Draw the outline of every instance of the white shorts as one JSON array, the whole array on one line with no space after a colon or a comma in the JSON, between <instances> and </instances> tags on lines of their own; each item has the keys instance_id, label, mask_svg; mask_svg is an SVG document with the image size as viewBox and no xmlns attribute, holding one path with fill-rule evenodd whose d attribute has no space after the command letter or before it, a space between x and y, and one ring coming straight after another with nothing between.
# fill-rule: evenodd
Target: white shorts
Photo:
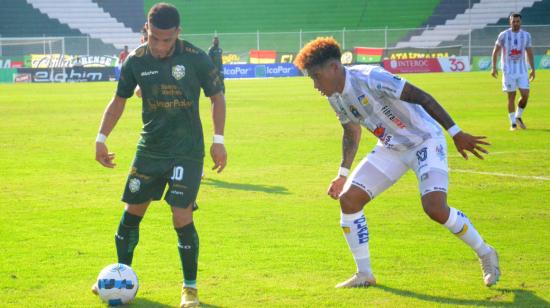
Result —
<instances>
[{"instance_id":1,"label":"white shorts","mask_svg":"<svg viewBox=\"0 0 550 308\"><path fill-rule=\"evenodd\" d=\"M427 140L421 144L407 151L396 151L387 149L382 146L376 146L371 153L364 158L353 171L349 177L343 190L345 192L353 185L363 189L372 199L390 187L404 174L411 168L415 173L419 184L419 189L421 196L434 191L438 191L447 192L448 184L448 171L447 148L446 140L443 138L435 138Z\"/></svg>"},{"instance_id":2,"label":"white shorts","mask_svg":"<svg viewBox=\"0 0 550 308\"><path fill-rule=\"evenodd\" d=\"M505 92L515 92L518 88L521 89L529 89L529 82L528 75L526 72L525 74L517 75L511 75L503 74L502 81L502 90Z\"/></svg>"}]
</instances>

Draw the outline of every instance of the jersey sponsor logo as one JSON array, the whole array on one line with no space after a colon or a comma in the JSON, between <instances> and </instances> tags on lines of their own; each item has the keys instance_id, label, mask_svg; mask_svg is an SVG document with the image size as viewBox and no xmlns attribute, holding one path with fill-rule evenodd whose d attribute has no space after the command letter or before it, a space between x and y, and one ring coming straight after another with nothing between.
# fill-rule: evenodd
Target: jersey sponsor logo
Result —
<instances>
[{"instance_id":1,"label":"jersey sponsor logo","mask_svg":"<svg viewBox=\"0 0 550 308\"><path fill-rule=\"evenodd\" d=\"M128 185L130 192L135 193L139 191L141 183L139 179L135 178L133 178L129 180L129 185Z\"/></svg>"},{"instance_id":2,"label":"jersey sponsor logo","mask_svg":"<svg viewBox=\"0 0 550 308\"><path fill-rule=\"evenodd\" d=\"M158 109L173 109L190 108L193 104L191 101L174 99L175 100L168 101L164 101L148 100L147 103L151 111L155 111Z\"/></svg>"},{"instance_id":3,"label":"jersey sponsor logo","mask_svg":"<svg viewBox=\"0 0 550 308\"><path fill-rule=\"evenodd\" d=\"M382 140L385 134L385 129L380 123L373 132L374 135L378 138Z\"/></svg>"},{"instance_id":4,"label":"jersey sponsor logo","mask_svg":"<svg viewBox=\"0 0 550 308\"><path fill-rule=\"evenodd\" d=\"M357 230L357 235L359 240L359 244L363 244L368 242L369 238L369 234L368 229L366 222L366 219L363 214L363 216L353 221L358 231Z\"/></svg>"},{"instance_id":5,"label":"jersey sponsor logo","mask_svg":"<svg viewBox=\"0 0 550 308\"><path fill-rule=\"evenodd\" d=\"M406 126L398 117L394 115L390 107L388 106L383 106L382 109L382 113L395 124L400 128L405 128Z\"/></svg>"},{"instance_id":6,"label":"jersey sponsor logo","mask_svg":"<svg viewBox=\"0 0 550 308\"><path fill-rule=\"evenodd\" d=\"M172 67L172 76L177 80L181 80L185 75L185 66L183 65L176 65Z\"/></svg>"},{"instance_id":7,"label":"jersey sponsor logo","mask_svg":"<svg viewBox=\"0 0 550 308\"><path fill-rule=\"evenodd\" d=\"M145 76L157 75L160 72L158 71L143 71L145 72L141 72L140 76L144 77Z\"/></svg>"},{"instance_id":8,"label":"jersey sponsor logo","mask_svg":"<svg viewBox=\"0 0 550 308\"><path fill-rule=\"evenodd\" d=\"M355 106L351 105L348 107L350 108L350 112L357 118L362 118L359 112Z\"/></svg>"}]
</instances>

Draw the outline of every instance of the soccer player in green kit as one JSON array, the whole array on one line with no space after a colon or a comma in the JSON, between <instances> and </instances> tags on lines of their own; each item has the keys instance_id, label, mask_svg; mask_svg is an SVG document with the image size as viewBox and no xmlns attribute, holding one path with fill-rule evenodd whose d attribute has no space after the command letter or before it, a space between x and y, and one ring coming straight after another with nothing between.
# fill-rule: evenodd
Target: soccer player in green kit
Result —
<instances>
[{"instance_id":1,"label":"soccer player in green kit","mask_svg":"<svg viewBox=\"0 0 550 308\"><path fill-rule=\"evenodd\" d=\"M196 282L199 244L197 232L193 223L193 208L200 184L204 155L204 141L198 106L201 87L211 100L214 135L210 153L215 165L212 169L221 172L226 165L227 155L223 142L225 119L225 102L218 70L214 66L206 53L184 40L178 40L180 19L177 9L170 4L158 3L149 10L147 22L148 41L132 52L123 64L116 94L106 108L96 142L96 160L105 167L114 168L114 153L109 153L105 142L123 112L126 100L133 95L136 84L141 88L143 130L137 148L137 152L130 171L122 199L126 204L115 238L118 262L131 265L134 251L139 239L139 224L152 200L160 200L168 183L168 189L163 199L171 206L174 227L178 238L178 248L183 269L184 281L182 291L181 307L195 307L199 305ZM97 292L97 284L92 289Z\"/></svg>"}]
</instances>

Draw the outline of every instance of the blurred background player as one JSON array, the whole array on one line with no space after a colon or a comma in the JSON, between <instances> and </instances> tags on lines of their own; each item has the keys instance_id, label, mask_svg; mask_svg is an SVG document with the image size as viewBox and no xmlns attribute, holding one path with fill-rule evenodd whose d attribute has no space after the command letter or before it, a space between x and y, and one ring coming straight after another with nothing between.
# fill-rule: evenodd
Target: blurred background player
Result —
<instances>
[{"instance_id":1,"label":"blurred background player","mask_svg":"<svg viewBox=\"0 0 550 308\"><path fill-rule=\"evenodd\" d=\"M209 48L208 53L212 61L219 72L221 83L222 81L223 92L225 93L224 77L223 64L223 60L222 58L223 54L223 50L219 47L219 39L217 36L213 38L212 42L212 46Z\"/></svg>"},{"instance_id":2,"label":"blurred background player","mask_svg":"<svg viewBox=\"0 0 550 308\"><path fill-rule=\"evenodd\" d=\"M119 53L119 59L118 57L119 65L121 66L128 56L129 54L128 46L125 45L123 50Z\"/></svg>"},{"instance_id":3,"label":"blurred background player","mask_svg":"<svg viewBox=\"0 0 550 308\"><path fill-rule=\"evenodd\" d=\"M511 125L510 130L516 130L518 124L521 129L526 129L522 116L527 104L529 96L529 81L535 80L535 68L532 47L531 34L521 29L521 15L517 13L513 13L509 17L510 28L500 33L496 41L492 54L492 71L491 73L494 78L498 77L497 64L498 53L502 50L501 57L501 68L503 73L502 80L502 90L507 93L509 118ZM516 91L518 88L521 95L516 112L515 105ZM531 72L528 78L528 70L525 59L526 55L531 68Z\"/></svg>"},{"instance_id":4,"label":"blurred background player","mask_svg":"<svg viewBox=\"0 0 550 308\"><path fill-rule=\"evenodd\" d=\"M488 153L481 145L488 144L483 137L473 136L462 131L443 108L432 96L401 78L392 74L377 66L359 65L347 68L342 65L340 47L333 38L317 38L306 45L299 53L294 63L313 79L314 87L327 97L343 128L342 150L343 156L338 175L329 186L328 195L334 199L339 199L341 210L341 226L356 263L358 271L349 279L336 285L337 288L366 287L377 284L371 268L369 245L369 232L363 208L366 204L391 186L410 169L416 173L423 209L430 218L444 226L473 249L479 257L485 285L492 286L498 281L500 275L497 251L486 243L464 213L447 205L448 174L447 145L440 124L451 135L458 151L467 159L467 150L482 160L481 152ZM374 134L379 140L374 149L349 173L360 142L361 125Z\"/></svg>"},{"instance_id":5,"label":"blurred background player","mask_svg":"<svg viewBox=\"0 0 550 308\"><path fill-rule=\"evenodd\" d=\"M199 305L197 282L199 239L193 220L193 206L199 189L204 158L204 141L198 106L201 88L211 101L214 135L210 153L215 165L212 169L221 172L225 167L227 159L223 136L225 123L225 101L217 71L207 54L187 41L179 40L180 26L180 17L176 8L168 4L160 3L153 6L148 14L147 29L148 42L140 46L124 61L116 93L105 110L96 143L96 160L105 167L113 168L115 155L109 152L105 142L123 112L126 101L134 92L136 85L140 85L143 98L142 110L143 130L126 184L122 199L126 206L115 236L118 263L132 265L134 251L139 241L139 225L152 200L164 199L171 207L173 224L178 240L178 248L183 274L183 283L180 307L195 307ZM92 289L96 294L98 289L97 283Z\"/></svg>"}]
</instances>

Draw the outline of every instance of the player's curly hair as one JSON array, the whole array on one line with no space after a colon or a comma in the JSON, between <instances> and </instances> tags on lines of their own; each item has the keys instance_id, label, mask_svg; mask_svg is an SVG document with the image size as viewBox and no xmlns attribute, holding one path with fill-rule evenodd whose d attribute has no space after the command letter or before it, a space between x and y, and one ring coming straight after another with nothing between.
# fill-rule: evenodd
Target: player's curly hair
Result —
<instances>
[{"instance_id":1,"label":"player's curly hair","mask_svg":"<svg viewBox=\"0 0 550 308\"><path fill-rule=\"evenodd\" d=\"M169 29L180 26L180 17L176 7L170 4L166 3L157 3L149 10L147 20L149 24L157 28L162 29Z\"/></svg>"},{"instance_id":2,"label":"player's curly hair","mask_svg":"<svg viewBox=\"0 0 550 308\"><path fill-rule=\"evenodd\" d=\"M336 40L331 37L319 37L314 40L306 44L301 50L296 57L294 64L301 70L306 70L314 66L319 65L324 63L330 59L335 59L340 60L341 56L341 52L340 47Z\"/></svg>"}]
</instances>

